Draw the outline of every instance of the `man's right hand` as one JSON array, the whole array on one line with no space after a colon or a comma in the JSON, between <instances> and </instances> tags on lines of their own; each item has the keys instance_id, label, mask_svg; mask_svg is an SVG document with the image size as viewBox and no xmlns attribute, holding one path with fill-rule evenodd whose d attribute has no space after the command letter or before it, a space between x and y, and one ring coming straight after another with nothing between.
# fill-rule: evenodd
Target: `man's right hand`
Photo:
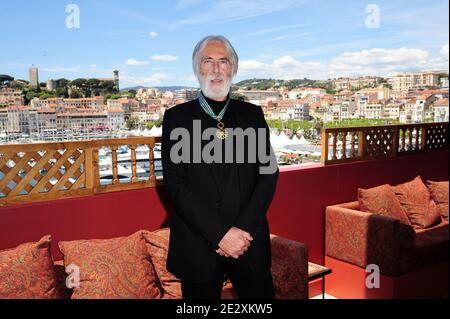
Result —
<instances>
[{"instance_id":1,"label":"man's right hand","mask_svg":"<svg viewBox=\"0 0 450 319\"><path fill-rule=\"evenodd\" d=\"M219 244L219 248L227 255L231 257L236 259L246 251L250 245L250 243L253 239L249 233L236 227L232 227L225 235L222 239Z\"/></svg>"}]
</instances>

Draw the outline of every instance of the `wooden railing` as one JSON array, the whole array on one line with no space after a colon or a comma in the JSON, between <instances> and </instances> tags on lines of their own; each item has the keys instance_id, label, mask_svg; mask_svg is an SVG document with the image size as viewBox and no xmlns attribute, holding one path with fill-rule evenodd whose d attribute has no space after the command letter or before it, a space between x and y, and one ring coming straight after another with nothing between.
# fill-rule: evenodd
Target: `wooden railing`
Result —
<instances>
[{"instance_id":1,"label":"wooden railing","mask_svg":"<svg viewBox=\"0 0 450 319\"><path fill-rule=\"evenodd\" d=\"M400 156L407 154L439 150L448 149L449 133L448 122L430 123L378 126L353 127L339 128L330 128L322 130L322 155L321 162L325 165L353 161Z\"/></svg>"},{"instance_id":2,"label":"wooden railing","mask_svg":"<svg viewBox=\"0 0 450 319\"><path fill-rule=\"evenodd\" d=\"M132 138L50 143L0 145L0 206L13 204L97 194L107 192L155 187L157 183L155 168L156 160L154 150L155 144L162 142L160 137L131 137ZM324 165L353 161L400 156L407 154L447 149L449 137L448 122L440 123L336 128L322 130L322 161ZM123 146L128 146L130 153L128 179L120 175L119 168L125 168L119 162L119 148ZM109 183L100 178L101 172L99 151L110 150L101 157L110 159L111 178ZM138 168L137 150L142 145L148 148L147 172L140 175Z\"/></svg>"},{"instance_id":3,"label":"wooden railing","mask_svg":"<svg viewBox=\"0 0 450 319\"><path fill-rule=\"evenodd\" d=\"M152 187L156 185L154 148L156 143L160 143L161 137L133 137L129 138L84 141L26 144L0 145L0 206L11 204L80 196L115 191ZM128 146L130 150L130 166L129 181L120 177L118 169L118 147ZM101 156L105 159L110 155L111 182L100 183L99 154L100 149L110 150L107 155ZM148 172L148 176L138 176L137 171L136 148L140 145L148 148Z\"/></svg>"}]
</instances>

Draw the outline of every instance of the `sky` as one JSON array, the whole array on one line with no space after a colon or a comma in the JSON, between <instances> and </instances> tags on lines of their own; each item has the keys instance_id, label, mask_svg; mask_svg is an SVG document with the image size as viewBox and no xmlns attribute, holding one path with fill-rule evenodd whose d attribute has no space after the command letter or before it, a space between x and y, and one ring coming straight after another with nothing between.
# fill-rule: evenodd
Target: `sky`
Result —
<instances>
[{"instance_id":1,"label":"sky","mask_svg":"<svg viewBox=\"0 0 450 319\"><path fill-rule=\"evenodd\" d=\"M192 70L192 51L198 41L206 35L217 34L227 36L239 55L239 71L233 82L253 78L270 78L283 79L306 78L322 80L340 77L373 76L391 76L399 72L449 69L449 0L372 0L368 1L360 0L197 0L42 0L38 1L20 0L0 0L0 19L2 26L0 41L0 74L8 74L18 79L28 79L28 68L32 64L38 67L40 81L62 78L73 79L83 77L111 77L114 69L120 70L120 88L136 86L199 86Z\"/></svg>"}]
</instances>

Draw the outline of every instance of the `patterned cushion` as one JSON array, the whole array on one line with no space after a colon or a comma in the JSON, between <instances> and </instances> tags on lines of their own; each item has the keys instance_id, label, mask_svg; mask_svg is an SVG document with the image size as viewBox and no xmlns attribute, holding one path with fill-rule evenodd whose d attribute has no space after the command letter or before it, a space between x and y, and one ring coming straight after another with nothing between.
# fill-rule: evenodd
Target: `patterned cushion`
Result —
<instances>
[{"instance_id":1,"label":"patterned cushion","mask_svg":"<svg viewBox=\"0 0 450 319\"><path fill-rule=\"evenodd\" d=\"M0 252L0 299L12 298L13 299L54 299L59 298L56 275L54 271L52 258L50 252L51 236L47 235L42 238L36 243L26 243L12 249L4 250Z\"/></svg>"},{"instance_id":2,"label":"patterned cushion","mask_svg":"<svg viewBox=\"0 0 450 319\"><path fill-rule=\"evenodd\" d=\"M170 234L170 228L164 228L152 232L144 231L143 235L146 241L148 252L152 260L160 285L164 291L163 299L181 299L182 297L181 285L180 280L166 269L166 262L167 258Z\"/></svg>"},{"instance_id":3,"label":"patterned cushion","mask_svg":"<svg viewBox=\"0 0 450 319\"><path fill-rule=\"evenodd\" d=\"M445 220L449 220L449 182L447 181L438 182L427 180L427 186L429 191L440 212L441 217Z\"/></svg>"},{"instance_id":4,"label":"patterned cushion","mask_svg":"<svg viewBox=\"0 0 450 319\"><path fill-rule=\"evenodd\" d=\"M271 269L275 290L276 299L304 299L308 298L308 282L304 279L308 278L308 259L306 246L298 242L281 237L271 235L271 246L272 260Z\"/></svg>"},{"instance_id":5,"label":"patterned cushion","mask_svg":"<svg viewBox=\"0 0 450 319\"><path fill-rule=\"evenodd\" d=\"M417 176L414 180L395 186L395 193L404 208L414 228L427 228L432 226L441 222L440 213L427 188L422 181L420 176Z\"/></svg>"},{"instance_id":6,"label":"patterned cushion","mask_svg":"<svg viewBox=\"0 0 450 319\"><path fill-rule=\"evenodd\" d=\"M390 217L400 220L401 223L407 225L411 225L407 215L395 194L394 189L391 185L387 184L367 189L358 188L358 198L359 206L362 211L373 213Z\"/></svg>"},{"instance_id":7,"label":"patterned cushion","mask_svg":"<svg viewBox=\"0 0 450 319\"><path fill-rule=\"evenodd\" d=\"M147 252L145 241L143 237L143 231L139 231L128 237L121 237L110 239L80 240L67 242L60 242L59 247L64 256L64 266L73 265L80 267L80 284L78 288L74 288L72 299L89 298L105 298L109 299L116 298L159 298L161 294L156 275Z\"/></svg>"},{"instance_id":8,"label":"patterned cushion","mask_svg":"<svg viewBox=\"0 0 450 319\"><path fill-rule=\"evenodd\" d=\"M326 206L325 238L325 251L326 255L364 268L369 264L377 264L382 274L389 276L395 276L397 271L398 252L400 245L400 227L401 223L386 216L359 211L341 207L338 205Z\"/></svg>"}]
</instances>

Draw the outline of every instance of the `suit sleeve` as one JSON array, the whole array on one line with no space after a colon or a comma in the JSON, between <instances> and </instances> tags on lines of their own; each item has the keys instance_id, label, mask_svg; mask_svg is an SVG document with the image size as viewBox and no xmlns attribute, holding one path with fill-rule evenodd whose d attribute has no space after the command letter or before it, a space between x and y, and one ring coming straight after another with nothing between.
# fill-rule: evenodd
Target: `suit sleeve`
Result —
<instances>
[{"instance_id":1,"label":"suit sleeve","mask_svg":"<svg viewBox=\"0 0 450 319\"><path fill-rule=\"evenodd\" d=\"M270 143L270 131L260 107L258 107L258 127L265 129L265 151L270 150L270 162L276 164L276 170L270 174L261 174L261 167L268 166L268 164L263 164L258 157L258 177L256 185L248 203L240 215L235 225L237 227L250 233L253 238L256 234L258 227L264 219L274 195L278 178L279 171L276 159Z\"/></svg>"},{"instance_id":2,"label":"suit sleeve","mask_svg":"<svg viewBox=\"0 0 450 319\"><path fill-rule=\"evenodd\" d=\"M178 141L170 140L171 131L176 127L176 118L171 110L167 110L164 116L162 134L162 155L163 177L164 185L174 206L176 214L190 227L192 231L198 234L206 240L212 248L217 249L220 241L229 229L220 219L214 208L209 207L206 202L199 197L186 175L183 163L175 163L171 160L170 153L171 148Z\"/></svg>"}]
</instances>

